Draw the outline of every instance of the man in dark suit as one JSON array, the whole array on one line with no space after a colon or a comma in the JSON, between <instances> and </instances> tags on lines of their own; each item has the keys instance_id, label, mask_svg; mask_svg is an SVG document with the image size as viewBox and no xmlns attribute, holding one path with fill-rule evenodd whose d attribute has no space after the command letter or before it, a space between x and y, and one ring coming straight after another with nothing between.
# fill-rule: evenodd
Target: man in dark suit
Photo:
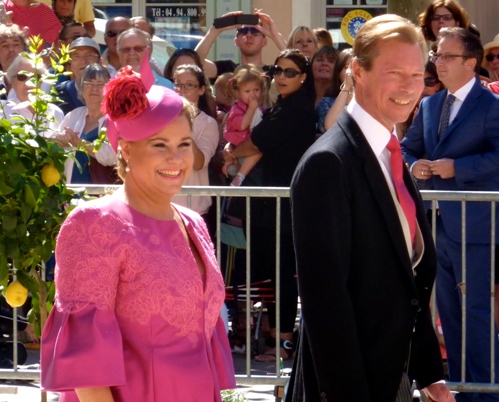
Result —
<instances>
[{"instance_id":1,"label":"man in dark suit","mask_svg":"<svg viewBox=\"0 0 499 402\"><path fill-rule=\"evenodd\" d=\"M443 372L438 342L431 323L429 301L436 270L436 257L422 202L408 172L404 167L394 131L394 125L405 120L418 101L422 91L426 46L421 34L411 22L394 15L384 15L368 21L357 34L353 50L352 72L355 82L355 97L339 117L338 122L307 151L296 170L291 187L293 225L299 288L302 307L301 339L291 385L293 394L286 397L294 402L339 401L372 402L413 401L410 389L413 378L434 401L454 401L452 395L442 382Z\"/></svg>"},{"instance_id":2,"label":"man in dark suit","mask_svg":"<svg viewBox=\"0 0 499 402\"><path fill-rule=\"evenodd\" d=\"M425 188L430 189L454 191L499 191L499 97L482 87L477 77L483 55L483 49L479 38L462 28L448 28L440 31L437 52L432 54L440 80L447 89L423 100L413 125L402 142L402 150L415 178L426 181ZM491 264L491 207L489 203L470 202L466 204L466 277L462 273L462 214L460 202L439 202L437 220L437 252L438 264L436 288L437 301L447 350L450 380L454 381L483 382L491 382L490 314ZM462 312L461 303L463 289L466 289L466 378L461 379ZM499 401L499 394L477 394L467 393L459 395L456 399L462 401L480 400ZM494 336L496 380L499 374L499 345L496 332Z\"/></svg>"}]
</instances>

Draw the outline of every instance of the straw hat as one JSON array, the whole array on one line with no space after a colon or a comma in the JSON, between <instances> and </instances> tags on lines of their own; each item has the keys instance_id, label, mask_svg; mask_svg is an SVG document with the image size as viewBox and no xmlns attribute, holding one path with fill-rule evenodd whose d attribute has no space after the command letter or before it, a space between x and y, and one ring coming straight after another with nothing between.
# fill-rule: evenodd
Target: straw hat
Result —
<instances>
[{"instance_id":1,"label":"straw hat","mask_svg":"<svg viewBox=\"0 0 499 402\"><path fill-rule=\"evenodd\" d=\"M484 57L482 63L482 67L486 68L487 64L487 59L486 61L485 56L487 56L491 49L495 48L499 48L499 34L498 34L494 37L493 41L488 43L483 46L484 52Z\"/></svg>"}]
</instances>

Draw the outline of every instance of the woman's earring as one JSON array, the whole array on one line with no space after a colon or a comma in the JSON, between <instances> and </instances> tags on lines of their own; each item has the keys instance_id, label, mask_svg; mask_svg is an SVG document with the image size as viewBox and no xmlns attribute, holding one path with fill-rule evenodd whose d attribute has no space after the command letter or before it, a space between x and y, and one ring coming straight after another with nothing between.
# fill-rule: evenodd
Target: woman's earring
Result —
<instances>
[{"instance_id":1,"label":"woman's earring","mask_svg":"<svg viewBox=\"0 0 499 402\"><path fill-rule=\"evenodd\" d=\"M301 83L302 84L305 82L302 80Z\"/></svg>"},{"instance_id":2,"label":"woman's earring","mask_svg":"<svg viewBox=\"0 0 499 402\"><path fill-rule=\"evenodd\" d=\"M130 170L129 165L129 161L128 160L126 161L127 167L126 165L125 172L127 172L127 174Z\"/></svg>"}]
</instances>

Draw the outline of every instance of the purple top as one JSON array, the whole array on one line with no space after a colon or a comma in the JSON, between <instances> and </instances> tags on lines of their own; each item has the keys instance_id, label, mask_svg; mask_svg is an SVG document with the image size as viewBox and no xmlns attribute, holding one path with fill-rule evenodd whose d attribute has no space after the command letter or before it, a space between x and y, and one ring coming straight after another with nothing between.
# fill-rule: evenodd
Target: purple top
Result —
<instances>
[{"instance_id":1,"label":"purple top","mask_svg":"<svg viewBox=\"0 0 499 402\"><path fill-rule=\"evenodd\" d=\"M209 402L220 401L220 389L235 388L235 382L231 354L224 326L219 314L224 298L224 284L204 222L197 214L183 207L174 206L182 218L189 236L202 258L206 271L204 282L184 235L175 221L159 221L144 215L128 206L115 194L85 204L73 211L62 226L57 243L55 280L57 287L56 300L47 322L42 339L42 389L62 392L60 402L78 401L73 389L77 388L110 386L115 402L169 402L190 401Z\"/></svg>"}]
</instances>

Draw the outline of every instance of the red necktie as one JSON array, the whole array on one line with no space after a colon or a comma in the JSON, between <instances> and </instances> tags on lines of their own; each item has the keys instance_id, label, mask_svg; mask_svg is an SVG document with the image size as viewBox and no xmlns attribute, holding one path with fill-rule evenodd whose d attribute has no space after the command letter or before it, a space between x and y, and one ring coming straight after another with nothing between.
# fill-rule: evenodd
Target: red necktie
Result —
<instances>
[{"instance_id":1,"label":"red necktie","mask_svg":"<svg viewBox=\"0 0 499 402\"><path fill-rule=\"evenodd\" d=\"M403 180L403 161L399 142L396 136L392 134L389 143L386 145L391 154L390 161L393 183L396 190L397 197L408 222L412 244L414 242L416 227L416 215L415 204L407 189Z\"/></svg>"}]
</instances>

